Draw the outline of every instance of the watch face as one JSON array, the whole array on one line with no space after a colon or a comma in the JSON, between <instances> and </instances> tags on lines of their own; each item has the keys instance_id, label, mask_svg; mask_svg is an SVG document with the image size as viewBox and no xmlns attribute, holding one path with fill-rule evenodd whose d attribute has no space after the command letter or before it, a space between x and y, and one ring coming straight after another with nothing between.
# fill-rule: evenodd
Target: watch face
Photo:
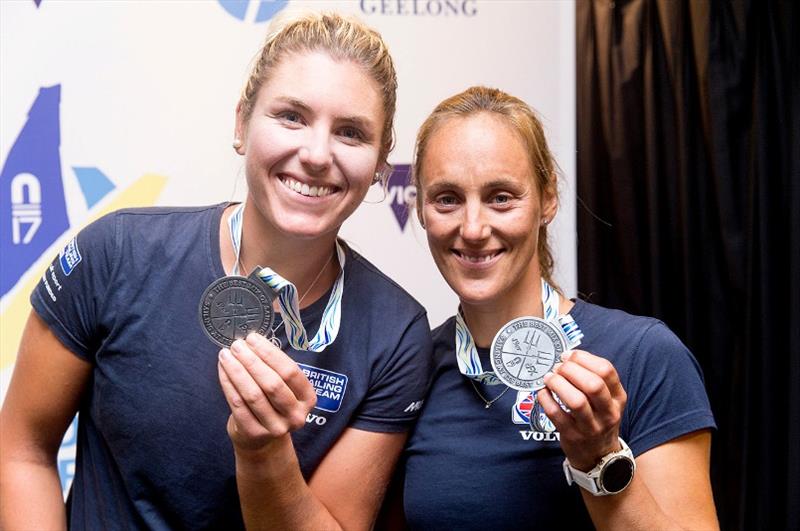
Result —
<instances>
[{"instance_id":1,"label":"watch face","mask_svg":"<svg viewBox=\"0 0 800 531\"><path fill-rule=\"evenodd\" d=\"M619 456L606 464L601 473L600 479L601 487L610 493L615 494L625 489L631 481L633 476L633 464L627 457Z\"/></svg>"}]
</instances>

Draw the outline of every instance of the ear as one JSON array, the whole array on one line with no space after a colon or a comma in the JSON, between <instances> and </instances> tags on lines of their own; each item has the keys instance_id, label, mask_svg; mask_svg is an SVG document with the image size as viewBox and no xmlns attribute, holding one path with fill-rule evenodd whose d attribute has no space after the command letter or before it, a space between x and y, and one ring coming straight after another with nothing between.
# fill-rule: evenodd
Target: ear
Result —
<instances>
[{"instance_id":1,"label":"ear","mask_svg":"<svg viewBox=\"0 0 800 531\"><path fill-rule=\"evenodd\" d=\"M551 177L550 182L547 188L544 192L542 200L542 208L541 217L543 221L546 220L547 225L551 222L557 213L558 209L557 175L554 172Z\"/></svg>"},{"instance_id":2,"label":"ear","mask_svg":"<svg viewBox=\"0 0 800 531\"><path fill-rule=\"evenodd\" d=\"M418 180L414 178L416 192L415 195L415 202L413 207L416 212L417 217L419 222L423 229L427 228L426 227L424 217L423 202L420 187Z\"/></svg>"},{"instance_id":3,"label":"ear","mask_svg":"<svg viewBox=\"0 0 800 531\"><path fill-rule=\"evenodd\" d=\"M236 152L241 155L245 155L246 125L242 116L241 103L239 102L236 107L235 114L234 142L233 146Z\"/></svg>"}]
</instances>

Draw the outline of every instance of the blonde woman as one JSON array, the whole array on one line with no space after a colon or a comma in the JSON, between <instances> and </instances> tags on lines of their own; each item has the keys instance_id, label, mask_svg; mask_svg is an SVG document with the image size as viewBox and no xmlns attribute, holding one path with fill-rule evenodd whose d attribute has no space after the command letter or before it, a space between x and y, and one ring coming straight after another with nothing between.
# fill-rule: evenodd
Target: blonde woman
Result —
<instances>
[{"instance_id":1,"label":"blonde woman","mask_svg":"<svg viewBox=\"0 0 800 531\"><path fill-rule=\"evenodd\" d=\"M57 260L31 297L33 305L2 414L0 525L3 529L223 529L250 528L369 529L415 413L407 406L424 398L430 361L430 338L425 310L336 236L340 227L362 201L369 187L387 176L397 76L382 37L355 20L332 14L314 14L286 20L270 32L237 106L233 148L243 157L249 191L244 203L205 207L140 209L115 212L84 229L71 244L69 264ZM75 411L80 411L76 472L68 504L62 502L55 462L59 442ZM56 281L61 289L52 298L48 291Z\"/></svg>"},{"instance_id":2,"label":"blonde woman","mask_svg":"<svg viewBox=\"0 0 800 531\"><path fill-rule=\"evenodd\" d=\"M405 516L411 529L683 529L712 529L718 526L709 481L710 432L714 423L696 360L663 323L561 296L552 278L553 260L547 244L547 227L558 209L556 167L537 117L526 103L499 90L475 86L442 102L425 121L418 133L414 171L418 192L418 210L435 263L461 302L456 315L434 331L435 369L431 392L407 448L405 463Z\"/></svg>"}]
</instances>

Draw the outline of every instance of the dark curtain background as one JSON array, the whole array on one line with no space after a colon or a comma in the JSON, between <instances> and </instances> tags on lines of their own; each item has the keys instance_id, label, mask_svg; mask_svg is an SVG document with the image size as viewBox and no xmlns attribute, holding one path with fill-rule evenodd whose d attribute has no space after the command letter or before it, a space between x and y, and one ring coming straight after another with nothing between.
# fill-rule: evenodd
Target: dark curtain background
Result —
<instances>
[{"instance_id":1,"label":"dark curtain background","mask_svg":"<svg viewBox=\"0 0 800 531\"><path fill-rule=\"evenodd\" d=\"M712 479L722 529L800 529L800 145L800 87L798 83L798 2L787 0L577 0L578 249L579 293L590 301L662 319L681 337L700 361L718 426L712 449Z\"/></svg>"}]
</instances>

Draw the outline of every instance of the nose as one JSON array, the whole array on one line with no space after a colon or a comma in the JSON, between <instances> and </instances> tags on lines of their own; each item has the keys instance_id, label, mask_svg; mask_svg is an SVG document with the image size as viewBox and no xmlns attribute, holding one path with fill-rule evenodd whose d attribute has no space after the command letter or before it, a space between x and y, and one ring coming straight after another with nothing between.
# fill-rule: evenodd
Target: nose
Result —
<instances>
[{"instance_id":1,"label":"nose","mask_svg":"<svg viewBox=\"0 0 800 531\"><path fill-rule=\"evenodd\" d=\"M332 153L330 143L330 138L326 131L319 130L310 130L304 143L299 150L299 156L300 162L314 173L324 172L332 163Z\"/></svg>"},{"instance_id":2,"label":"nose","mask_svg":"<svg viewBox=\"0 0 800 531\"><path fill-rule=\"evenodd\" d=\"M460 236L466 241L477 242L488 239L491 234L491 227L488 221L486 213L480 201L468 201L463 211L464 215L460 228Z\"/></svg>"}]
</instances>

